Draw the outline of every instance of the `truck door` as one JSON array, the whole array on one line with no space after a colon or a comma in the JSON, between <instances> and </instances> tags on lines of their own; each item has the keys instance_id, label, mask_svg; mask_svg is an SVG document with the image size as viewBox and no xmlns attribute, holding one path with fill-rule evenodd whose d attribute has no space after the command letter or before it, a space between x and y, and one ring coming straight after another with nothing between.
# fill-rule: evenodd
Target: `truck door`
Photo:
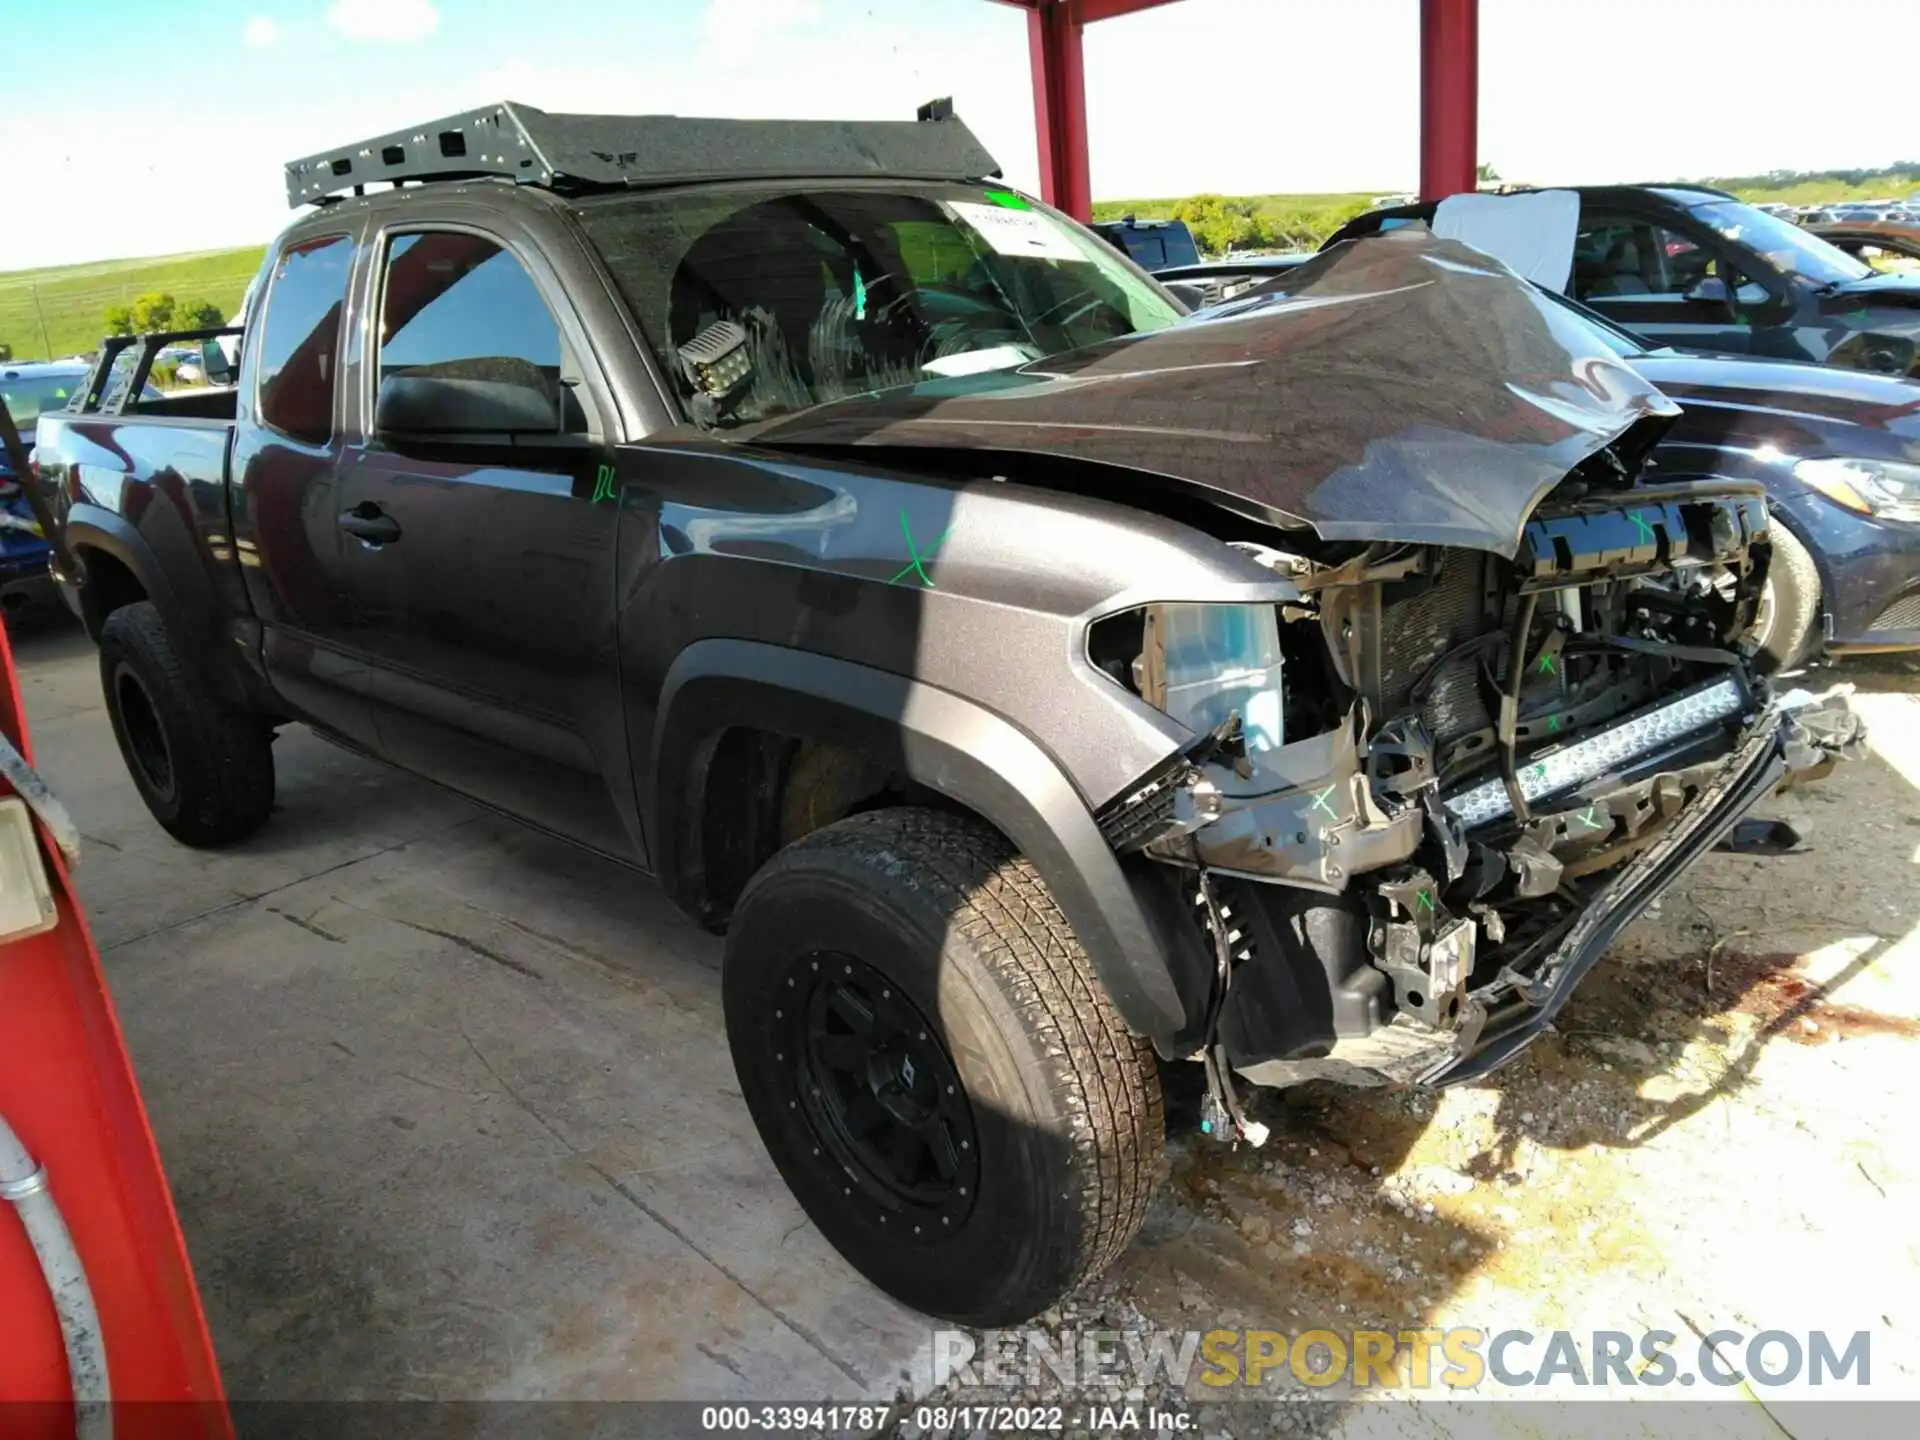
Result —
<instances>
[{"instance_id":1,"label":"truck door","mask_svg":"<svg viewBox=\"0 0 1920 1440\"><path fill-rule=\"evenodd\" d=\"M369 693L383 751L397 764L618 858L642 859L614 804L608 776L625 772L614 634L616 506L600 379L589 371L583 328L533 245L476 229L425 225L389 231L381 240L371 292L365 437L345 458L337 522L343 535L352 649L373 667Z\"/></svg>"},{"instance_id":2,"label":"truck door","mask_svg":"<svg viewBox=\"0 0 1920 1440\"><path fill-rule=\"evenodd\" d=\"M264 306L251 327L239 393L231 467L231 511L241 572L253 612L261 623L262 657L276 688L304 719L364 749L378 748L364 691L368 668L347 651L344 632L346 615L340 532L337 528L340 442L336 397L343 333L342 319L356 247L354 236L342 232L287 242L265 278Z\"/></svg>"}]
</instances>

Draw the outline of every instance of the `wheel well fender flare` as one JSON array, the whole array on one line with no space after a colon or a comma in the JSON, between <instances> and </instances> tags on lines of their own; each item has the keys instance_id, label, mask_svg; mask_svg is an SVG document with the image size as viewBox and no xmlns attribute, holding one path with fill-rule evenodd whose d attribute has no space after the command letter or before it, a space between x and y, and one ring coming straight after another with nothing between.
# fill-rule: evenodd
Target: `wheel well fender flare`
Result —
<instances>
[{"instance_id":1,"label":"wheel well fender flare","mask_svg":"<svg viewBox=\"0 0 1920 1440\"><path fill-rule=\"evenodd\" d=\"M93 578L84 573L86 551L92 550L107 555L128 569L175 633L187 634L187 616L172 584L150 545L125 518L100 506L83 503L72 505L62 526L68 548L82 564L83 574L77 577L83 585L82 605L89 629L97 633L99 623L105 619L84 591Z\"/></svg>"},{"instance_id":2,"label":"wheel well fender flare","mask_svg":"<svg viewBox=\"0 0 1920 1440\"><path fill-rule=\"evenodd\" d=\"M80 606L82 622L96 641L108 614L101 609L94 578L85 573L89 551L105 555L127 569L159 612L184 662L194 667L224 701L245 706L251 697L244 677L217 639L220 612L196 554L187 591L175 583L173 572L144 534L125 517L101 506L83 502L71 506L62 527L67 546L82 568Z\"/></svg>"},{"instance_id":3,"label":"wheel well fender flare","mask_svg":"<svg viewBox=\"0 0 1920 1440\"><path fill-rule=\"evenodd\" d=\"M1176 974L1179 961L1200 951L1166 944L1164 909L1145 896L1105 840L1083 799L1054 759L1032 737L991 711L935 686L843 659L748 640L710 639L689 644L673 661L662 685L651 742L651 793L642 793L641 807L658 878L682 908L697 909L698 861L687 849L704 801L708 767L720 737L732 728L748 728L857 748L995 825L1036 868L1074 929L1121 1018L1135 1031L1162 1043L1190 1033L1205 1005L1207 977Z\"/></svg>"}]
</instances>

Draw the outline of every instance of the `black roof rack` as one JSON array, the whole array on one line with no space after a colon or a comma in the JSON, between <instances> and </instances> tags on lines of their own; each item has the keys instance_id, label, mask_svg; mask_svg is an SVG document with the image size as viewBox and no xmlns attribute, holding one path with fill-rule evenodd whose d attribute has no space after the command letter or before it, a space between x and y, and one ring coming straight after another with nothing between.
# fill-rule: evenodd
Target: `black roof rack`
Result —
<instances>
[{"instance_id":1,"label":"black roof rack","mask_svg":"<svg viewBox=\"0 0 1920 1440\"><path fill-rule=\"evenodd\" d=\"M318 203L373 182L403 182L498 176L561 191L665 185L717 179L878 175L920 179L971 180L999 176L998 163L952 110L950 99L923 105L916 121L803 121L550 114L517 102L504 102L289 162L285 167L289 205Z\"/></svg>"}]
</instances>

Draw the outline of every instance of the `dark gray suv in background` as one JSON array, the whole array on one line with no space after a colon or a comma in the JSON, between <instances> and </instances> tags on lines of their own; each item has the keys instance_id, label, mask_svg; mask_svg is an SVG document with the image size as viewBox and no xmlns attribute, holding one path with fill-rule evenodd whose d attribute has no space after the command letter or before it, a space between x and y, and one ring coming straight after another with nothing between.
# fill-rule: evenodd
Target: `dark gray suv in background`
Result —
<instances>
[{"instance_id":1,"label":"dark gray suv in background","mask_svg":"<svg viewBox=\"0 0 1920 1440\"><path fill-rule=\"evenodd\" d=\"M1687 185L1567 187L1580 195L1580 216L1570 294L1651 344L1815 362L1903 375L1920 374L1920 275L1883 274L1798 225L1715 190ZM1413 220L1431 221L1434 205L1424 204L1370 211L1343 226L1326 244L1376 233Z\"/></svg>"}]
</instances>

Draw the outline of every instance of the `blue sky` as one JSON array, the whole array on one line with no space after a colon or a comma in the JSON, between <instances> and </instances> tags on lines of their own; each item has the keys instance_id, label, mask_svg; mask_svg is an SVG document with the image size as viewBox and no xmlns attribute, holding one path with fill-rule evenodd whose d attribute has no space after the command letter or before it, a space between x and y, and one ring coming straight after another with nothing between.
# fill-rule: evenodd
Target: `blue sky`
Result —
<instances>
[{"instance_id":1,"label":"blue sky","mask_svg":"<svg viewBox=\"0 0 1920 1440\"><path fill-rule=\"evenodd\" d=\"M553 110L813 117L905 117L920 100L947 93L1022 188L1038 184L1023 16L989 0L331 0L85 0L67 7L8 0L0 8L8 84L0 108L0 153L30 166L31 184L14 175L0 241L0 269L265 241L287 218L280 165L289 158L508 97ZM1539 182L1625 180L1920 159L1920 141L1895 61L1880 75L1870 58L1920 51L1920 4L1832 8L1757 0L1482 0L1481 155L1508 177ZM1119 197L1193 192L1410 188L1417 175L1417 0L1181 0L1165 9L1092 26L1086 44L1095 195Z\"/></svg>"}]
</instances>

